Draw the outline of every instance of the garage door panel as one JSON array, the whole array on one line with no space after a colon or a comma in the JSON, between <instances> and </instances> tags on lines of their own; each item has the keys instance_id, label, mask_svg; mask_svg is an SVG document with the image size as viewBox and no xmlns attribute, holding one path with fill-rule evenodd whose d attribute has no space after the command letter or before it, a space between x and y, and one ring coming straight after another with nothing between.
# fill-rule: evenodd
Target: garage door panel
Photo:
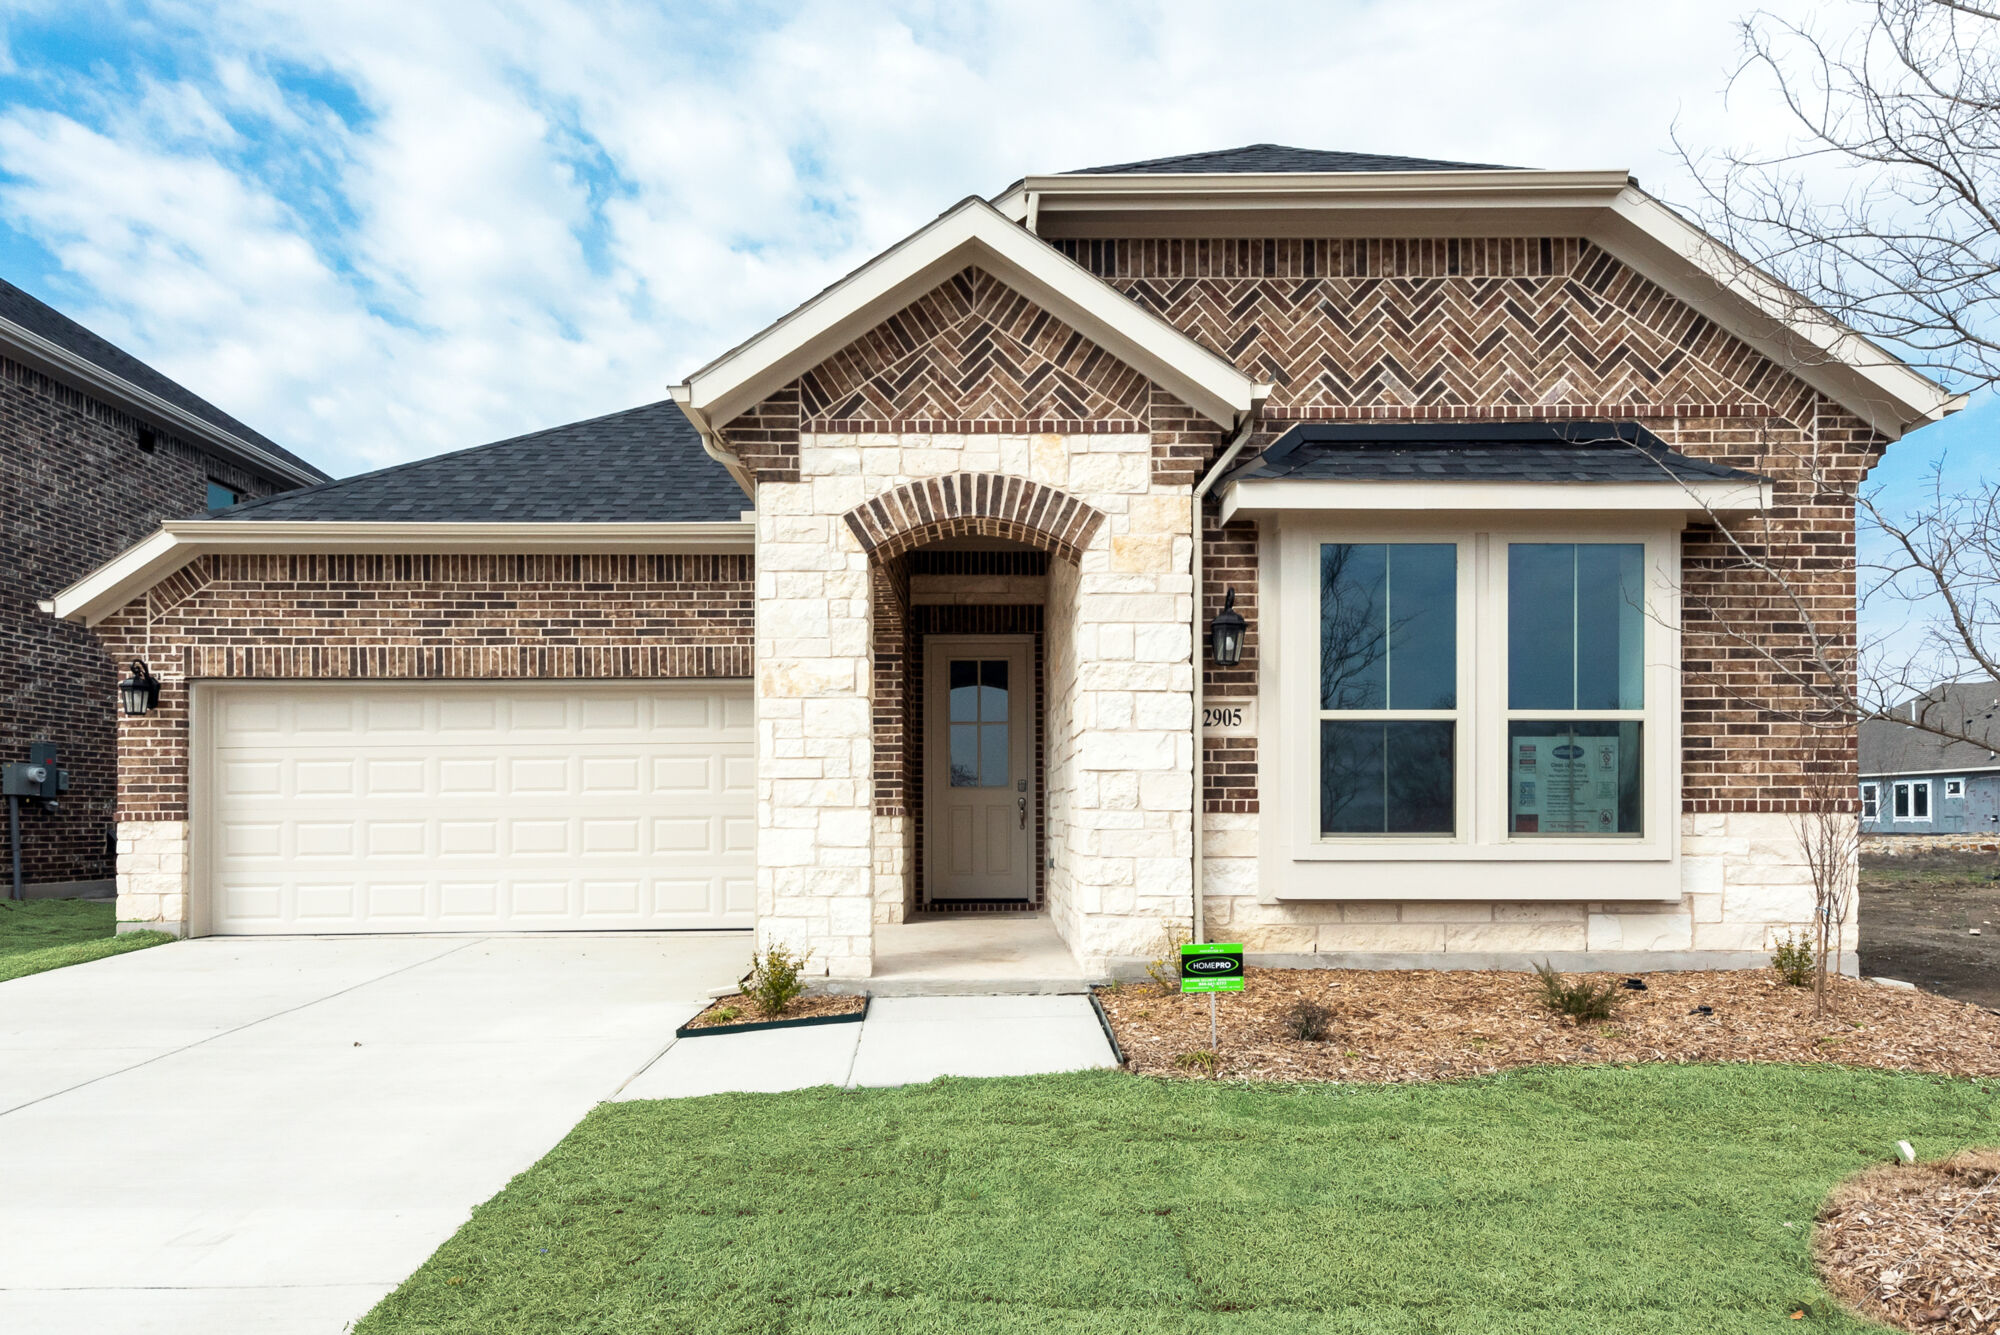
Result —
<instances>
[{"instance_id":1,"label":"garage door panel","mask_svg":"<svg viewBox=\"0 0 2000 1335\"><path fill-rule=\"evenodd\" d=\"M220 932L482 931L749 926L754 909L754 777L747 689L740 685L678 689L478 689L297 683L284 688L224 687L215 692L208 772L213 776L206 856L213 930Z\"/></svg>"}]
</instances>

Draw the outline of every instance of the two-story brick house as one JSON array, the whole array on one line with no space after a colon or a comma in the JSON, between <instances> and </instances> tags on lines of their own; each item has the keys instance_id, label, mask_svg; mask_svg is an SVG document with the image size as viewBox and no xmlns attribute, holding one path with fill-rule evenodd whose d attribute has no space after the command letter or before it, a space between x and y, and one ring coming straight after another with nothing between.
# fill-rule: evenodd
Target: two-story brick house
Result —
<instances>
[{"instance_id":1,"label":"two-story brick house","mask_svg":"<svg viewBox=\"0 0 2000 1335\"><path fill-rule=\"evenodd\" d=\"M101 643L83 627L50 620L36 604L153 531L163 519L198 516L207 510L326 479L325 474L132 356L9 283L0 280L0 749L6 762L25 760L31 742L54 742L73 785L55 811L31 810L23 820L21 872L31 894L83 892L112 877L115 788L114 668ZM5 830L0 828L0 860L12 860Z\"/></svg>"},{"instance_id":2,"label":"two-story brick house","mask_svg":"<svg viewBox=\"0 0 2000 1335\"><path fill-rule=\"evenodd\" d=\"M1759 675L1740 637L1796 635L1795 602L1735 569L1724 528L1752 540L1834 633L1854 620L1853 512L1813 476L1861 477L1894 439L1958 406L1938 387L1832 322L1798 322L1763 280L1618 172L1531 171L1261 146L1023 180L991 201L970 198L673 388L666 404L310 491L161 532L53 600L57 614L93 624L119 656L147 651L166 686L157 711L124 721L121 837L144 853L121 878L121 917L199 932L747 927L802 946L835 978L869 977L879 931L932 910L1045 912L1088 972L1131 968L1178 925L1277 963L1647 967L1763 964L1771 940L1812 912L1787 816L1809 799L1782 686ZM1228 601L1243 619L1240 654L1210 636Z\"/></svg>"}]
</instances>

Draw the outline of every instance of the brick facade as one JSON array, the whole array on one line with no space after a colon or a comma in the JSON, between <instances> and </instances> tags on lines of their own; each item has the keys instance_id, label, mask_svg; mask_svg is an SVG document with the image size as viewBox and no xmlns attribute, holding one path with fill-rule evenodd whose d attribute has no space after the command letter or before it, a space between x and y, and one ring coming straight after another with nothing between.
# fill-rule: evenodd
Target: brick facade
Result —
<instances>
[{"instance_id":1,"label":"brick facade","mask_svg":"<svg viewBox=\"0 0 2000 1335\"><path fill-rule=\"evenodd\" d=\"M55 813L27 809L22 815L24 880L30 884L106 880L113 872L111 834L115 804L115 685L122 667L87 628L49 618L36 605L151 532L161 520L202 514L211 478L250 498L289 486L248 472L175 435L154 430L111 405L10 359L0 358L0 762L25 761L29 742L55 741L73 786ZM0 823L0 861L11 855Z\"/></svg>"}]
</instances>

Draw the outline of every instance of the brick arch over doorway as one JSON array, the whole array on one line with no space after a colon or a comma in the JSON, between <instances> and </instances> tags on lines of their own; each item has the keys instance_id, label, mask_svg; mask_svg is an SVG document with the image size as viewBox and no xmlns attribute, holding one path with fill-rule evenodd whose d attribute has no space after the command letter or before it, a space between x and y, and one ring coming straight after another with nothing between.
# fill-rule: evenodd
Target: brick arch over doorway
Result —
<instances>
[{"instance_id":1,"label":"brick arch over doorway","mask_svg":"<svg viewBox=\"0 0 2000 1335\"><path fill-rule=\"evenodd\" d=\"M996 474L957 473L905 484L877 496L847 512L844 519L875 563L885 563L921 545L959 537L997 538L1023 543L1076 563L1105 518L1102 512L1073 496L1019 477Z\"/></svg>"},{"instance_id":2,"label":"brick arch over doorway","mask_svg":"<svg viewBox=\"0 0 2000 1335\"><path fill-rule=\"evenodd\" d=\"M1024 635L1032 639L1033 762L1033 885L1029 907L1043 908L1045 876L1046 783L1044 773L1043 686L1044 610L1041 603L921 605L911 596L913 563L941 557L933 545L966 539L1005 540L1034 550L952 552L950 571L976 577L1011 571L1042 579L1053 556L1075 565L1105 519L1102 511L1063 492L1015 476L961 473L901 485L846 513L845 521L869 553L873 602L873 798L879 838L901 848L899 891L876 897L876 920L894 923L925 904L922 891L923 781L923 645L932 634ZM961 902L959 908L1009 907Z\"/></svg>"}]
</instances>

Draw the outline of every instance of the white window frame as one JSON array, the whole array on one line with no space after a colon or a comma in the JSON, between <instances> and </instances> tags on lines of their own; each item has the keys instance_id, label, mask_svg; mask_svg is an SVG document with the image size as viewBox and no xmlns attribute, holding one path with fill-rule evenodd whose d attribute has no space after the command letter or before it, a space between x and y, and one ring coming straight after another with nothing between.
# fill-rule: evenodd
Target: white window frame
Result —
<instances>
[{"instance_id":1,"label":"white window frame","mask_svg":"<svg viewBox=\"0 0 2000 1335\"><path fill-rule=\"evenodd\" d=\"M1943 780L1943 795L1944 799L1959 798L1964 797L1964 780L1960 778L1948 778Z\"/></svg>"},{"instance_id":2,"label":"white window frame","mask_svg":"<svg viewBox=\"0 0 2000 1335\"><path fill-rule=\"evenodd\" d=\"M1931 779L1915 780L1898 780L1892 786L1891 820L1897 822L1932 824L1935 810ZM1918 789L1922 789L1924 814L1916 815L1916 795ZM1905 797L1903 804L1909 814L1898 812L1894 801L1895 797Z\"/></svg>"},{"instance_id":3,"label":"white window frame","mask_svg":"<svg viewBox=\"0 0 2000 1335\"><path fill-rule=\"evenodd\" d=\"M1271 762L1260 767L1260 897L1266 902L1293 899L1673 900L1679 897L1680 770L1679 607L1680 517L1493 514L1343 514L1287 512L1262 518L1259 606L1267 609L1260 631L1260 735ZM1457 813L1454 835L1322 835L1319 829L1319 547L1326 543L1456 543L1459 554ZM1644 710L1585 711L1589 717L1641 722L1644 752L1642 834L1605 836L1512 835L1508 829L1507 550L1513 542L1636 543L1645 546Z\"/></svg>"},{"instance_id":4,"label":"white window frame","mask_svg":"<svg viewBox=\"0 0 2000 1335\"><path fill-rule=\"evenodd\" d=\"M1861 807L1861 818L1865 821L1880 820L1879 784L1871 782L1865 782L1860 785Z\"/></svg>"}]
</instances>

